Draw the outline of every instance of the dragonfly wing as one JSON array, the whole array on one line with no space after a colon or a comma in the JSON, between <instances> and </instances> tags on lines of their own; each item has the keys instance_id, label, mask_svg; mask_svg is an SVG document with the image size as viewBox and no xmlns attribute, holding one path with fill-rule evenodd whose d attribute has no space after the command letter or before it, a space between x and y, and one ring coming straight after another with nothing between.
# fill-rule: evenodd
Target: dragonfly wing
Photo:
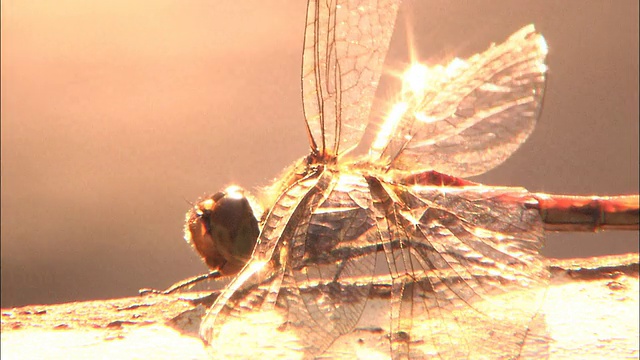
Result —
<instances>
[{"instance_id":1,"label":"dragonfly wing","mask_svg":"<svg viewBox=\"0 0 640 360\"><path fill-rule=\"evenodd\" d=\"M248 349L259 349L260 353L286 358L355 357L363 348L354 345L365 328L381 326L385 334L374 350L400 358L422 358L433 356L444 358L516 358L522 349L528 328L539 308L542 292L548 279L547 270L538 252L542 242L542 224L536 211L525 206L530 197L525 190L476 186L450 187L391 184L369 177L324 171L321 175L302 181L288 189L279 200L289 211L274 210L270 213L262 237L250 262L223 292L203 321L201 335L218 357L246 356Z\"/></svg>"},{"instance_id":2,"label":"dragonfly wing","mask_svg":"<svg viewBox=\"0 0 640 360\"><path fill-rule=\"evenodd\" d=\"M389 241L384 247L391 278L391 315L390 334L393 358L416 358L437 357L446 359L469 358L516 358L520 353L530 325L539 308L548 278L548 273L539 251L542 244L543 230L540 217L534 209L528 209L525 204L530 197L524 189L505 188L417 186L406 187L380 182L376 190L372 186L373 197L379 212L386 214L377 221L388 227Z\"/></svg>"},{"instance_id":3,"label":"dragonfly wing","mask_svg":"<svg viewBox=\"0 0 640 360\"><path fill-rule=\"evenodd\" d=\"M290 243L296 234L298 222L303 224L310 214L308 209L317 198L316 188L326 188L328 182L313 172L294 184L281 194L268 214L252 256L248 263L222 292L206 315L200 327L200 335L217 358L242 358L250 348L264 349L264 352L282 358L291 358L290 354L280 352L297 347L297 337L285 334L267 339L262 335L277 328L287 319L281 310L282 304L278 303L278 296L283 283L287 283L290 273L289 255Z\"/></svg>"},{"instance_id":4,"label":"dragonfly wing","mask_svg":"<svg viewBox=\"0 0 640 360\"><path fill-rule=\"evenodd\" d=\"M544 64L547 48L545 41L531 24L514 33L505 43L492 46L487 50L464 61L456 59L447 66L413 68L405 77L400 101L386 123L371 150L375 161L382 161L392 168L412 171L433 170L455 176L463 177L481 174L501 164L524 142L533 130L542 105L546 68Z\"/></svg>"},{"instance_id":5,"label":"dragonfly wing","mask_svg":"<svg viewBox=\"0 0 640 360\"><path fill-rule=\"evenodd\" d=\"M248 347L285 358L298 357L308 358L320 355L341 335L351 332L360 318L368 299L375 267L379 238L373 228L372 201L364 178L356 176L334 176L327 171L314 181L292 186L283 196L295 203L294 195L304 193L305 199L281 215L273 211L269 215L261 239L251 260L215 303L201 326L201 335L219 357L245 356ZM243 346L230 346L229 338L234 338L233 343ZM358 286L353 286L354 279L358 279ZM293 213L287 219L286 213ZM270 234L278 238L269 238ZM285 230L277 231L282 226Z\"/></svg>"},{"instance_id":6,"label":"dragonfly wing","mask_svg":"<svg viewBox=\"0 0 640 360\"><path fill-rule=\"evenodd\" d=\"M303 105L312 151L317 154L334 156L348 152L358 144L365 130L371 106L380 76L392 33L400 0L309 0L308 5L307 21L305 33L302 73Z\"/></svg>"}]
</instances>

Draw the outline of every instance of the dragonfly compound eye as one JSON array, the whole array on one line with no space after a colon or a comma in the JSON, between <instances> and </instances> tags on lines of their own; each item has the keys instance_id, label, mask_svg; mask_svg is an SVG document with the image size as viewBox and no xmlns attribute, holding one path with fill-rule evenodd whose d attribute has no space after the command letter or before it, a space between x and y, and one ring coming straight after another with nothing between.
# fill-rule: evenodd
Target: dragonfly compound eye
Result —
<instances>
[{"instance_id":1,"label":"dragonfly compound eye","mask_svg":"<svg viewBox=\"0 0 640 360\"><path fill-rule=\"evenodd\" d=\"M200 201L186 214L185 238L195 249L211 270L217 270L224 275L232 275L238 272L250 258L260 231L254 210L249 200L242 189L236 186L232 186L226 189Z\"/></svg>"}]
</instances>

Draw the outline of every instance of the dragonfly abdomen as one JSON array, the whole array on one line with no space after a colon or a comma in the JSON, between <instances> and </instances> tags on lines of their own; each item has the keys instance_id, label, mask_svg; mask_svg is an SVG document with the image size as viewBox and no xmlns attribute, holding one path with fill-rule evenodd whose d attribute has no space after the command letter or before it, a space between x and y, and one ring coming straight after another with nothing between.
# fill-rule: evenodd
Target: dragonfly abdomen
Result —
<instances>
[{"instance_id":1,"label":"dragonfly abdomen","mask_svg":"<svg viewBox=\"0 0 640 360\"><path fill-rule=\"evenodd\" d=\"M541 193L534 193L533 196L537 201L536 207L539 211L544 223L545 231L587 231L610 230L639 230L640 216L640 197L636 195L608 196L587 196L553 195Z\"/></svg>"}]
</instances>

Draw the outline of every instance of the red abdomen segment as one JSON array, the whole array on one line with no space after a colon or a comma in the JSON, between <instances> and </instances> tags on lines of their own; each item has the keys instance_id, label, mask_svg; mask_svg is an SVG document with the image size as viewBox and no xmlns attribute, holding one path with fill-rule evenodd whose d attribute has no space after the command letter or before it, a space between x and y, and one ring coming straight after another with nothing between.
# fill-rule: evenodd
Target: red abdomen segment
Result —
<instances>
[{"instance_id":1,"label":"red abdomen segment","mask_svg":"<svg viewBox=\"0 0 640 360\"><path fill-rule=\"evenodd\" d=\"M639 195L603 196L584 196L556 195L540 193L533 193L532 195L537 201L537 205L532 205L538 209L543 220L545 231L588 231L611 230L639 230L640 226Z\"/></svg>"},{"instance_id":2,"label":"red abdomen segment","mask_svg":"<svg viewBox=\"0 0 640 360\"><path fill-rule=\"evenodd\" d=\"M545 231L567 232L611 230L640 230L640 195L604 196L587 196L559 195L540 193L531 193L524 196L516 195L511 199L503 201L525 202L528 208L534 208L538 210L543 221ZM471 186L484 186L473 182L434 171L425 171L404 177L401 183L408 185L437 186L456 188ZM486 185L487 190L492 188Z\"/></svg>"}]
</instances>

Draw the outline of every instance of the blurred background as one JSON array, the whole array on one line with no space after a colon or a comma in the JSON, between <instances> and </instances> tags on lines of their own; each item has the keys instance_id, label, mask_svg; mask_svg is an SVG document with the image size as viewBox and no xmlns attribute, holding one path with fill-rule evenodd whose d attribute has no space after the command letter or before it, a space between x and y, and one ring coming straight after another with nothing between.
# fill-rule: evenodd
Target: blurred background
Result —
<instances>
[{"instance_id":1,"label":"blurred background","mask_svg":"<svg viewBox=\"0 0 640 360\"><path fill-rule=\"evenodd\" d=\"M252 190L271 181L287 165L309 151L303 125L299 77L306 4L301 0L135 1L65 1L5 0L1 2L2 69L1 84L1 245L2 307L128 296L134 296L141 287L164 288L181 279L207 271L205 266L182 239L183 218L190 201L234 183ZM395 67L408 60L407 27L413 33L420 61L439 64L456 56L467 57L505 39L526 24L533 22L549 43L547 91L542 115L532 136L504 165L475 179L488 184L524 186L530 190L573 194L617 194L638 192L638 1L489 1L463 2L406 0L399 16L388 60ZM638 232L633 233L549 235L544 254L555 257L581 257L638 251ZM389 97L390 78L383 78L378 96Z\"/></svg>"}]
</instances>

